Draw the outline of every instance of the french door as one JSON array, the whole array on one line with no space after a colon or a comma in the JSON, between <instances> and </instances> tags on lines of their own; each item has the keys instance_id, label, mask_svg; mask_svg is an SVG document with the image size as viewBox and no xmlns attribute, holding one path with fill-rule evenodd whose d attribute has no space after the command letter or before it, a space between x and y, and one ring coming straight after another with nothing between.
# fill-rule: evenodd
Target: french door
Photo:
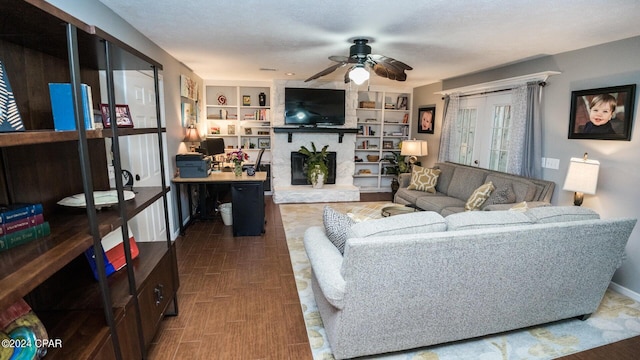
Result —
<instances>
[{"instance_id":1,"label":"french door","mask_svg":"<svg viewBox=\"0 0 640 360\"><path fill-rule=\"evenodd\" d=\"M512 91L487 95L463 97L460 101L453 140L456 145L457 153L455 162L500 171L506 171L508 163L508 147L511 131L513 106L512 105Z\"/></svg>"}]
</instances>

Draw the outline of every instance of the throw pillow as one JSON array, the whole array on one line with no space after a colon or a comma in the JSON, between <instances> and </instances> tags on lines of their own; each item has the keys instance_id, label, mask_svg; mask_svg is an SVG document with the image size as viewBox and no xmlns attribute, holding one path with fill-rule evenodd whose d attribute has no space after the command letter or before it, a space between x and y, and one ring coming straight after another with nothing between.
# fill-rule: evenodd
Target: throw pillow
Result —
<instances>
[{"instance_id":1,"label":"throw pillow","mask_svg":"<svg viewBox=\"0 0 640 360\"><path fill-rule=\"evenodd\" d=\"M465 211L472 211L479 210L483 204L489 197L495 188L491 182L487 182L476 189L470 196L465 204Z\"/></svg>"},{"instance_id":2,"label":"throw pillow","mask_svg":"<svg viewBox=\"0 0 640 360\"><path fill-rule=\"evenodd\" d=\"M499 187L491 193L490 197L487 199L483 205L484 206L499 204L508 204L515 203L516 199L516 195L511 184L507 184Z\"/></svg>"},{"instance_id":3,"label":"throw pillow","mask_svg":"<svg viewBox=\"0 0 640 360\"><path fill-rule=\"evenodd\" d=\"M417 190L432 193L436 192L435 188L441 171L437 169L426 168L414 165L412 171L410 183L408 187L409 190Z\"/></svg>"},{"instance_id":4,"label":"throw pillow","mask_svg":"<svg viewBox=\"0 0 640 360\"><path fill-rule=\"evenodd\" d=\"M338 249L342 255L343 254L346 240L351 237L351 226L356 223L347 215L339 212L328 206L325 206L323 212L323 221L326 235L329 239Z\"/></svg>"},{"instance_id":5,"label":"throw pillow","mask_svg":"<svg viewBox=\"0 0 640 360\"><path fill-rule=\"evenodd\" d=\"M526 200L515 205L509 209L509 211L513 211L524 212L528 210L528 206L526 202Z\"/></svg>"}]
</instances>

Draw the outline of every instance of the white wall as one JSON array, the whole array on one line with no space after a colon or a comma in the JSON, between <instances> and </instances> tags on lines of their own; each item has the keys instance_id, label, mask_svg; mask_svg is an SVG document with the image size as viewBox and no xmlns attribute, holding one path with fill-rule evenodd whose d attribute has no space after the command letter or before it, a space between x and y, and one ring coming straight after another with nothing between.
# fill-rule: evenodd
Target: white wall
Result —
<instances>
[{"instance_id":1,"label":"white wall","mask_svg":"<svg viewBox=\"0 0 640 360\"><path fill-rule=\"evenodd\" d=\"M166 170L168 177L172 178L176 170L175 163L175 154L187 151L182 139L184 138L184 130L181 125L180 84L179 79L181 74L186 75L197 81L202 90L202 80L189 69L135 29L132 25L126 22L103 4L97 0L48 0L46 1L71 15L90 25L94 25L163 65L161 73L163 81L163 92L159 95L164 96L163 120L166 125L166 136L167 162L169 166ZM170 196L169 208L172 238L177 237L177 215L174 204L175 191L171 191ZM183 206L184 210L188 206Z\"/></svg>"},{"instance_id":2,"label":"white wall","mask_svg":"<svg viewBox=\"0 0 640 360\"><path fill-rule=\"evenodd\" d=\"M640 214L640 170L640 130L638 117L640 105L637 88L631 141L593 140L568 140L568 131L571 91L621 85L640 83L640 37L628 39L579 50L541 58L443 81L442 88L447 89L549 70L562 72L549 78L543 94L543 157L560 159L559 170L543 169L543 179L555 181L556 185L552 201L556 205L572 205L573 193L562 190L570 157L581 157L583 153L588 152L589 158L599 160L601 164L598 186L596 195L585 195L583 206L591 208L600 213L603 218L624 217L638 218ZM640 225L636 225L627 246L627 259L615 275L613 281L636 293L640 293ZM414 96L417 102L428 98L432 85L415 89Z\"/></svg>"}]
</instances>

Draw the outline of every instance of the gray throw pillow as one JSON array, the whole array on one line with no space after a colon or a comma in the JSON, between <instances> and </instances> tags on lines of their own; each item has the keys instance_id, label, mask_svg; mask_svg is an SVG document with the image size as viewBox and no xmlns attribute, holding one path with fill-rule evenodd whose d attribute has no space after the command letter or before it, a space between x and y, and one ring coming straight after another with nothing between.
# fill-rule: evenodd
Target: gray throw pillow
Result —
<instances>
[{"instance_id":1,"label":"gray throw pillow","mask_svg":"<svg viewBox=\"0 0 640 360\"><path fill-rule=\"evenodd\" d=\"M490 197L489 197L482 206L485 207L489 205L502 204L508 204L515 203L516 199L516 195L511 184L506 184L501 187L499 187L491 193Z\"/></svg>"},{"instance_id":2,"label":"gray throw pillow","mask_svg":"<svg viewBox=\"0 0 640 360\"><path fill-rule=\"evenodd\" d=\"M329 206L325 206L323 212L323 221L326 234L330 241L334 244L341 254L343 254L346 240L351 237L351 226L356 223L347 215L339 212Z\"/></svg>"}]
</instances>

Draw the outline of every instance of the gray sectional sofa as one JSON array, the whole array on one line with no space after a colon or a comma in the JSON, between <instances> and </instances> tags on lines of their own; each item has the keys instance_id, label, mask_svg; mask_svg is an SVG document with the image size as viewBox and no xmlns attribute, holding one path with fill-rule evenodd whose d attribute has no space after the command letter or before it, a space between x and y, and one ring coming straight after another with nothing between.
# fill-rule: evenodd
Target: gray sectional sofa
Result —
<instances>
[{"instance_id":1,"label":"gray sectional sofa","mask_svg":"<svg viewBox=\"0 0 640 360\"><path fill-rule=\"evenodd\" d=\"M550 181L529 178L486 169L446 162L447 163L438 163L433 166L441 171L436 186L436 193L408 189L411 174L400 174L399 179L400 186L394 197L394 202L400 204L414 206L423 210L434 211L444 216L464 211L464 205L467 200L476 189L486 182L491 181L495 187L491 196L485 203L482 210L507 210L517 203L526 201L529 208L533 207L550 205L555 183Z\"/></svg>"},{"instance_id":2,"label":"gray sectional sofa","mask_svg":"<svg viewBox=\"0 0 640 360\"><path fill-rule=\"evenodd\" d=\"M342 231L347 235L343 255L329 238L324 227L310 227L305 233L304 244L312 270L312 288L334 357L340 359L404 350L481 336L589 314L597 309L616 269L620 266L624 249L637 219L601 219L597 213L582 207L549 207L530 208L527 212L503 211L483 211L463 212L445 217L430 211L411 213L357 223Z\"/></svg>"}]
</instances>

